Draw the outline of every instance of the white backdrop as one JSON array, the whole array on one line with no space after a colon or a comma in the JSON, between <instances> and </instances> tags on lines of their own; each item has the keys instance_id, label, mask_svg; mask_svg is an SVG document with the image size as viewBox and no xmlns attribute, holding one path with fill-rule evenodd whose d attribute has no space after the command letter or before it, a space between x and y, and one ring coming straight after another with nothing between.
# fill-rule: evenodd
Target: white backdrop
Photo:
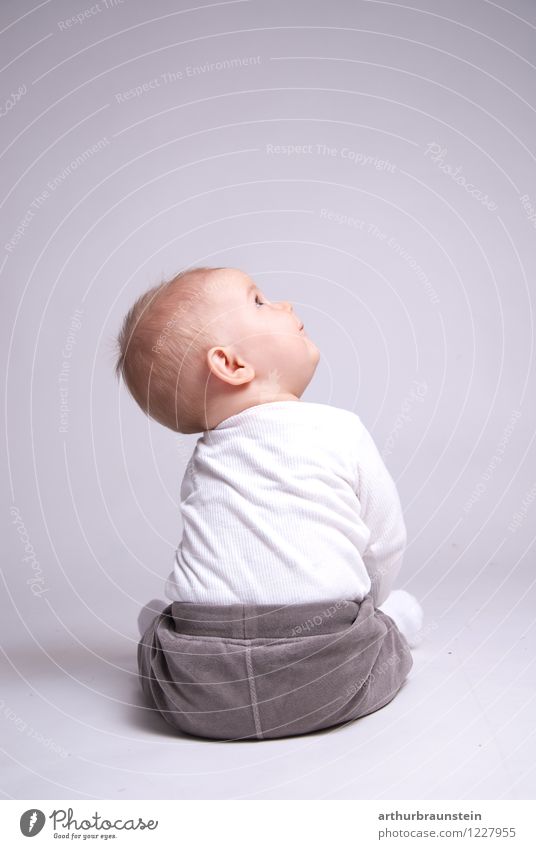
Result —
<instances>
[{"instance_id":1,"label":"white backdrop","mask_svg":"<svg viewBox=\"0 0 536 849\"><path fill-rule=\"evenodd\" d=\"M3 332L5 435L2 445L4 547L2 636L4 689L0 713L6 764L2 785L5 798L241 798L456 798L531 798L536 788L533 768L534 536L536 505L533 303L536 262L535 72L536 4L527 0L461 2L294 2L243 0L210 3L130 0L5 2L1 6L2 81L0 107L2 182L0 264ZM182 475L197 436L177 436L145 418L114 378L114 338L124 314L139 292L190 264L239 266L257 280L270 299L290 299L321 351L321 362L304 398L355 410L370 429L399 488L410 540L399 584L417 595L424 606L428 630L409 683L394 706L340 732L257 747L224 747L175 737L146 711L136 680L137 611L149 598L160 597L181 532L177 503ZM366 777L354 769L356 756L370 766Z\"/></svg>"}]
</instances>

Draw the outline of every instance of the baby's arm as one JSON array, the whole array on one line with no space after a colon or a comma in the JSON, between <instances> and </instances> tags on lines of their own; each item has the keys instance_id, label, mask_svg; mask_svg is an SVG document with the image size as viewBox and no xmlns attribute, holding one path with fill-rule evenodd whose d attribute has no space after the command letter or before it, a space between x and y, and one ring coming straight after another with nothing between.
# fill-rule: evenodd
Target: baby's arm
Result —
<instances>
[{"instance_id":1,"label":"baby's arm","mask_svg":"<svg viewBox=\"0 0 536 849\"><path fill-rule=\"evenodd\" d=\"M358 487L357 494L361 504L363 521L370 530L370 540L363 555L363 559L372 582L371 591L375 607L379 607L388 597L401 567L407 540L407 533L397 488L371 436L362 424L362 434L358 446Z\"/></svg>"}]
</instances>

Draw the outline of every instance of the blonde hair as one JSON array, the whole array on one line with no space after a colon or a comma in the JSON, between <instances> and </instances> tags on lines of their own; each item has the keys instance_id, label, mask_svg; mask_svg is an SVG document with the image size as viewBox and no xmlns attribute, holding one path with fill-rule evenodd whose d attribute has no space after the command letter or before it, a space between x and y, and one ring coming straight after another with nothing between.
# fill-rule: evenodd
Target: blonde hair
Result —
<instances>
[{"instance_id":1,"label":"blonde hair","mask_svg":"<svg viewBox=\"0 0 536 849\"><path fill-rule=\"evenodd\" d=\"M218 285L216 279L208 283L211 273L222 269L209 267L197 267L180 272L169 280L155 286L140 296L126 314L117 341L118 351L115 371L118 377L123 379L132 397L146 414L173 430L182 433L195 433L206 429L204 409L204 390L209 370L204 358L206 351L215 343L205 329L199 306Z\"/></svg>"}]
</instances>

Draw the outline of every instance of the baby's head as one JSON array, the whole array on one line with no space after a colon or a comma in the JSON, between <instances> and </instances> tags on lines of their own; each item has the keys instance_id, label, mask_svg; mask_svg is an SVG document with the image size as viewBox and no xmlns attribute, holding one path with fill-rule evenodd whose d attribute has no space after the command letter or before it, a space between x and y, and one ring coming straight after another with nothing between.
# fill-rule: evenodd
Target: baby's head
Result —
<instances>
[{"instance_id":1,"label":"baby's head","mask_svg":"<svg viewBox=\"0 0 536 849\"><path fill-rule=\"evenodd\" d=\"M224 419L250 406L270 401L298 399L312 378L320 357L319 350L306 335L301 322L288 302L271 303L247 273L235 268L197 267L180 273L170 280L152 288L137 300L126 315L118 339L119 352L115 371L122 377L134 399L148 415L174 431L192 433L209 430Z\"/></svg>"}]
</instances>

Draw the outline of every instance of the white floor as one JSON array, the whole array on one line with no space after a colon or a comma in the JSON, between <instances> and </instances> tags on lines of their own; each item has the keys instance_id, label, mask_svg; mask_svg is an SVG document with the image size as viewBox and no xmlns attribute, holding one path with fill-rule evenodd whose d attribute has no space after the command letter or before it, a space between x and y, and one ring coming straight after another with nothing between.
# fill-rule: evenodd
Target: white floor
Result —
<instances>
[{"instance_id":1,"label":"white floor","mask_svg":"<svg viewBox=\"0 0 536 849\"><path fill-rule=\"evenodd\" d=\"M19 799L463 799L524 799L536 796L536 769L533 601L528 593L517 595L511 587L512 601L505 605L502 594L488 595L480 610L463 610L463 598L423 600L426 611L424 643L414 652L414 667L406 683L390 706L348 725L319 733L277 741L213 742L177 736L164 720L147 709L136 677L136 626L133 618L130 636L98 641L93 630L85 636L67 637L58 627L56 639L28 638L25 645L9 650L2 674L4 698L0 714L6 743L2 782L3 797Z\"/></svg>"}]
</instances>

